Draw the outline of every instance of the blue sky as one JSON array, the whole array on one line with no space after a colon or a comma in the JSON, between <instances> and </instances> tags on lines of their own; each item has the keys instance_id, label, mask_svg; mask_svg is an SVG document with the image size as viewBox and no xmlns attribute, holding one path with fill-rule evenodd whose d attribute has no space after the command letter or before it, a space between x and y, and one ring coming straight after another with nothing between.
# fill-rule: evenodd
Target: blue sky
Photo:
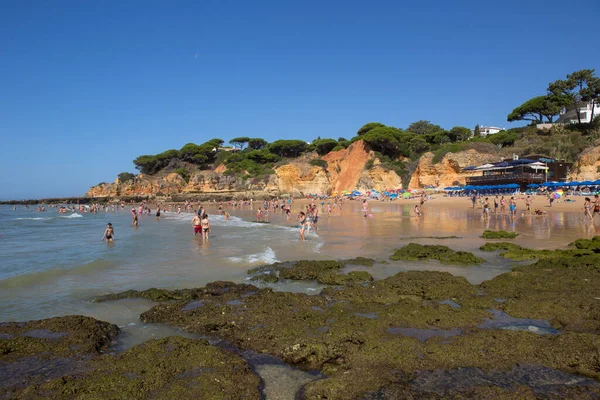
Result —
<instances>
[{"instance_id":1,"label":"blue sky","mask_svg":"<svg viewBox=\"0 0 600 400\"><path fill-rule=\"evenodd\" d=\"M92 184L113 180L119 172L135 172L131 159L143 154L153 154L191 142L200 143L216 136L228 140L237 136L262 137L270 141L282 138L351 137L365 122L376 121L404 128L423 118L446 128L483 124L509 127L505 116L522 101L544 93L548 83L581 68L600 68L600 55L595 48L600 8L592 2L577 8L560 1L427 1L406 5L399 1L176 1L40 1L0 1L0 199L83 195Z\"/></svg>"}]
</instances>

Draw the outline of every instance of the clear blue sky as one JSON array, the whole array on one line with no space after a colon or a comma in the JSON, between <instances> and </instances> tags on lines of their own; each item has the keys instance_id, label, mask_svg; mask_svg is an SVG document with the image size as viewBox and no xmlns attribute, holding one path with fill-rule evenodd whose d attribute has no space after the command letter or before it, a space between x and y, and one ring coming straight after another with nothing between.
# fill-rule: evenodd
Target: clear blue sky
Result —
<instances>
[{"instance_id":1,"label":"clear blue sky","mask_svg":"<svg viewBox=\"0 0 600 400\"><path fill-rule=\"evenodd\" d=\"M136 172L131 161L140 154L152 154L217 137L227 140L237 136L262 137L270 141L280 138L352 137L363 123L374 121L405 128L415 120L427 119L448 129L456 125L472 127L476 124L506 126L506 115L524 100L544 93L548 83L580 68L600 68L597 43L600 8L593 1L574 6L559 0L402 2L398 1L227 1L1 1L0 6L0 199L83 195L91 185L112 180L122 171Z\"/></svg>"}]
</instances>

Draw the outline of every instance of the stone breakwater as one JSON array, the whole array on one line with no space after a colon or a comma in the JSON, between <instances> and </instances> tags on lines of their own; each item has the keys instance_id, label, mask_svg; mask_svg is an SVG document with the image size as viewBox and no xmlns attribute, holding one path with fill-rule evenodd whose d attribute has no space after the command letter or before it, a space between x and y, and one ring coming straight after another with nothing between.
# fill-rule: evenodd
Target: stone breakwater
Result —
<instances>
[{"instance_id":1,"label":"stone breakwater","mask_svg":"<svg viewBox=\"0 0 600 400\"><path fill-rule=\"evenodd\" d=\"M110 348L120 333L116 326L90 318L73 316L20 323L0 323L0 387L6 398L105 396L112 398L186 397L236 399L261 397L261 380L240 355L245 351L272 356L300 369L321 371L322 377L305 384L296 396L303 399L488 398L596 398L600 397L600 237L573 242L573 249L538 252L502 242L485 248L489 251L505 251L502 256L523 259L523 253L539 259L531 265L523 265L478 285L444 272L406 271L382 280L372 281L368 272L386 262L362 258L350 260L301 261L260 267L249 271L250 278L266 275L279 279L310 280L333 283L316 295L273 291L266 279L255 279L256 285L217 281L195 289L130 291L96 298L100 302L135 297L149 298L159 303L139 316L143 322L166 324L200 336L223 340L239 351L233 352L212 346L206 340L174 337L150 341L114 355ZM437 257L432 248L419 248L409 245L395 253L423 259ZM470 268L472 254L468 253L445 260ZM358 270L365 274L350 275Z\"/></svg>"}]
</instances>

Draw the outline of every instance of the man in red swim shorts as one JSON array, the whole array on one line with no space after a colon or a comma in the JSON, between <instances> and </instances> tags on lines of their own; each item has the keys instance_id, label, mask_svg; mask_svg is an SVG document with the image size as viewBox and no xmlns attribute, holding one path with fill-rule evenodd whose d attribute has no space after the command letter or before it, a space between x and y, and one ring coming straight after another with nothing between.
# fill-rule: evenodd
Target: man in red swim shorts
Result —
<instances>
[{"instance_id":1,"label":"man in red swim shorts","mask_svg":"<svg viewBox=\"0 0 600 400\"><path fill-rule=\"evenodd\" d=\"M201 221L200 217L196 214L195 214L192 220L192 224L194 228L194 234L195 236L200 233L202 228L201 225Z\"/></svg>"}]
</instances>

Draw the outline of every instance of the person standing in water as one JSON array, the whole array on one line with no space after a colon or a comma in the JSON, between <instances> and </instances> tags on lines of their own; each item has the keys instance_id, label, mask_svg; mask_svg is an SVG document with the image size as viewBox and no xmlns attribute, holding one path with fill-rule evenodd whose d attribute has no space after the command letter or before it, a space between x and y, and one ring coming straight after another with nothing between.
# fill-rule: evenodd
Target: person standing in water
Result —
<instances>
[{"instance_id":1,"label":"person standing in water","mask_svg":"<svg viewBox=\"0 0 600 400\"><path fill-rule=\"evenodd\" d=\"M137 228L138 224L138 215L136 211L134 210L133 209L132 221L132 225Z\"/></svg>"},{"instance_id":2,"label":"person standing in water","mask_svg":"<svg viewBox=\"0 0 600 400\"><path fill-rule=\"evenodd\" d=\"M210 229L211 228L210 223L208 218L208 214L205 213L202 218L201 220L202 234L203 239L208 241L209 237Z\"/></svg>"},{"instance_id":3,"label":"person standing in water","mask_svg":"<svg viewBox=\"0 0 600 400\"><path fill-rule=\"evenodd\" d=\"M160 203L157 208L156 217L157 221L160 221L161 212Z\"/></svg>"},{"instance_id":4,"label":"person standing in water","mask_svg":"<svg viewBox=\"0 0 600 400\"><path fill-rule=\"evenodd\" d=\"M368 204L366 198L364 201L363 199L362 208L363 216L366 217L367 217L368 211Z\"/></svg>"},{"instance_id":5,"label":"person standing in water","mask_svg":"<svg viewBox=\"0 0 600 400\"><path fill-rule=\"evenodd\" d=\"M297 219L299 223L300 233L300 237L301 241L305 241L305 229L308 223L307 220L306 215L305 213L301 211L298 215Z\"/></svg>"},{"instance_id":6,"label":"person standing in water","mask_svg":"<svg viewBox=\"0 0 600 400\"><path fill-rule=\"evenodd\" d=\"M201 219L198 214L195 214L192 220L192 225L194 228L194 234L196 237L198 233L201 233Z\"/></svg>"},{"instance_id":7,"label":"person standing in water","mask_svg":"<svg viewBox=\"0 0 600 400\"><path fill-rule=\"evenodd\" d=\"M115 235L114 230L111 223L108 223L103 235L102 240L101 238L102 241L106 240L106 242L112 242Z\"/></svg>"}]
</instances>

